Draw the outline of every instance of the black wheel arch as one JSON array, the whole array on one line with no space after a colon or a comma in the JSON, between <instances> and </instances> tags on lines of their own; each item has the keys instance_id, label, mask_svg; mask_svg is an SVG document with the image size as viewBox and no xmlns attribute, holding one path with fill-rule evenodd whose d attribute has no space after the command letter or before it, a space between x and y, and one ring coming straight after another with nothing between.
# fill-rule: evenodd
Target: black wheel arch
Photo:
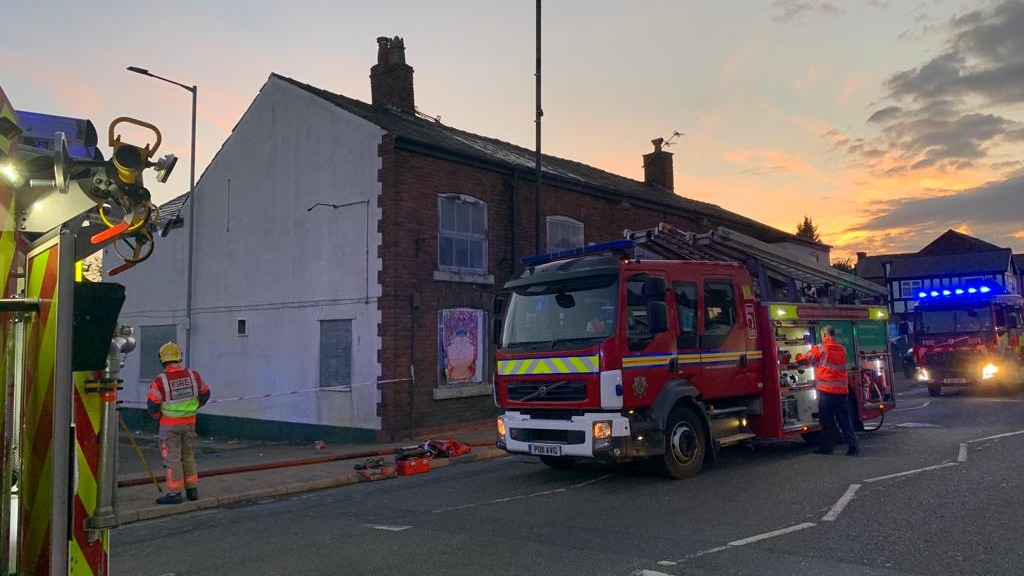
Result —
<instances>
[{"instance_id":1,"label":"black wheel arch","mask_svg":"<svg viewBox=\"0 0 1024 576\"><path fill-rule=\"evenodd\" d=\"M705 451L707 461L713 462L717 461L717 444L712 436L707 410L702 400L700 391L685 379L668 381L658 395L651 407L651 414L662 431L666 430L670 413L677 405L684 405L692 409L700 420L707 443Z\"/></svg>"}]
</instances>

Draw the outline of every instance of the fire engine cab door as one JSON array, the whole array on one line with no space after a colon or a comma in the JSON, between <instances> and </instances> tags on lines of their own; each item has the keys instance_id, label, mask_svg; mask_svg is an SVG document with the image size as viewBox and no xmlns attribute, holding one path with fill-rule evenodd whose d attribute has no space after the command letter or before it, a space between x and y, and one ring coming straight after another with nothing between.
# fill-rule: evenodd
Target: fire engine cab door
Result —
<instances>
[{"instance_id":1,"label":"fire engine cab door","mask_svg":"<svg viewBox=\"0 0 1024 576\"><path fill-rule=\"evenodd\" d=\"M698 296L700 283L699 277L695 276L689 278L673 279L671 289L676 317L677 360L676 367L678 375L693 383L700 382L702 377L702 368L698 334L699 300Z\"/></svg>"},{"instance_id":2,"label":"fire engine cab door","mask_svg":"<svg viewBox=\"0 0 1024 576\"><path fill-rule=\"evenodd\" d=\"M746 347L747 332L744 326L744 319L740 296L733 279L729 277L708 277L703 279L698 320L699 346L704 396L708 398L739 395L752 392L751 366Z\"/></svg>"}]
</instances>

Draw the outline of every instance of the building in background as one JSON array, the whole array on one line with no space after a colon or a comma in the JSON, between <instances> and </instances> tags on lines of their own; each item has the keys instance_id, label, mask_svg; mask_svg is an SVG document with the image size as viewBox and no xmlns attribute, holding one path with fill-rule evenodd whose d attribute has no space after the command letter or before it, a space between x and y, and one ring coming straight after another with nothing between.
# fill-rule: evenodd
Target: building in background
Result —
<instances>
[{"instance_id":1,"label":"building in background","mask_svg":"<svg viewBox=\"0 0 1024 576\"><path fill-rule=\"evenodd\" d=\"M216 392L200 423L202 434L275 439L357 441L406 439L424 431L492 417L492 299L518 269L520 259L535 253L535 151L450 127L415 110L413 76L401 38L379 38L377 62L370 70L372 103L368 104L272 73L198 182L194 198L179 197L161 207L160 226L169 223L151 262L113 278L130 288L120 321L136 327L140 350L127 358L123 400L140 417L148 381L159 371L156 352L162 342L186 338L187 227L177 228L189 202L195 202L190 364L201 370ZM541 253L622 237L624 229L646 229L665 221L682 230L705 231L724 226L827 263L828 247L781 231L707 203L685 198L674 193L672 155L655 139L655 150L643 155L645 182L634 181L570 160L544 155L540 201Z\"/></svg>"},{"instance_id":2,"label":"building in background","mask_svg":"<svg viewBox=\"0 0 1024 576\"><path fill-rule=\"evenodd\" d=\"M1010 248L1003 248L953 230L948 230L918 252L868 256L865 252L858 252L855 270L856 275L888 287L890 292L890 315L894 322L912 320L912 312L917 302L919 292L985 283L998 284L1011 293L1020 293L1021 285L1020 256L1014 256Z\"/></svg>"}]
</instances>

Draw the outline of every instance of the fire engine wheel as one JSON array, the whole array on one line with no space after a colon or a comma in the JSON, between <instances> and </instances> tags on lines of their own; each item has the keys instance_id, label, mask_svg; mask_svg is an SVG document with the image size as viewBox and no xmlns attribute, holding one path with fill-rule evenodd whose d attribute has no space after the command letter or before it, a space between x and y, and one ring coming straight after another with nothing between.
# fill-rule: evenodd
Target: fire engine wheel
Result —
<instances>
[{"instance_id":1,"label":"fire engine wheel","mask_svg":"<svg viewBox=\"0 0 1024 576\"><path fill-rule=\"evenodd\" d=\"M661 463L662 472L667 476L674 479L683 479L692 477L700 471L704 461L706 446L706 437L701 420L692 410L684 406L678 406L672 410L667 421L666 432L666 451L662 458Z\"/></svg>"},{"instance_id":2,"label":"fire engine wheel","mask_svg":"<svg viewBox=\"0 0 1024 576\"><path fill-rule=\"evenodd\" d=\"M931 397L937 397L942 395L942 390L940 386L928 386L928 391Z\"/></svg>"},{"instance_id":3,"label":"fire engine wheel","mask_svg":"<svg viewBox=\"0 0 1024 576\"><path fill-rule=\"evenodd\" d=\"M541 455L543 456L539 456L540 461L552 469L563 470L572 468L575 464L575 459L569 457L547 456Z\"/></svg>"}]
</instances>

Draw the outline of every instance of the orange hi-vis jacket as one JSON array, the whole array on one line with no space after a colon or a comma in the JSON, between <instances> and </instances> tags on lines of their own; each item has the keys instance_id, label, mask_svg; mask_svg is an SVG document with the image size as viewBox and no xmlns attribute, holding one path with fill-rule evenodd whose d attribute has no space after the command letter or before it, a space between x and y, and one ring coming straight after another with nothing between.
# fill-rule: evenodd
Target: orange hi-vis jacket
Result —
<instances>
[{"instance_id":1,"label":"orange hi-vis jacket","mask_svg":"<svg viewBox=\"0 0 1024 576\"><path fill-rule=\"evenodd\" d=\"M848 389L846 364L847 356L845 348L838 342L832 338L826 337L822 343L811 348L807 355L812 358L816 366L815 372L816 382L816 388L819 392L833 394L847 394Z\"/></svg>"},{"instance_id":2,"label":"orange hi-vis jacket","mask_svg":"<svg viewBox=\"0 0 1024 576\"><path fill-rule=\"evenodd\" d=\"M209 388L197 371L177 366L170 366L152 381L147 397L147 403L151 412L159 412L161 425L195 424L196 414L199 408L206 403L210 394Z\"/></svg>"}]
</instances>

